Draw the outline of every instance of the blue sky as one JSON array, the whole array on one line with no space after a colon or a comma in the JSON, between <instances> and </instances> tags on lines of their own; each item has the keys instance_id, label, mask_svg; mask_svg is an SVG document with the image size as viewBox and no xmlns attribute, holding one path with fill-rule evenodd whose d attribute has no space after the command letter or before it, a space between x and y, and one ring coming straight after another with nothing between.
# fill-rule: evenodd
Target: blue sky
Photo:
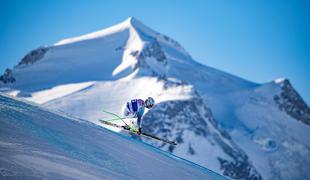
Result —
<instances>
[{"instance_id":1,"label":"blue sky","mask_svg":"<svg viewBox=\"0 0 310 180\"><path fill-rule=\"evenodd\" d=\"M210 1L206 0L187 1L167 0L146 1L138 0L127 1L123 0L98 1L92 0L0 0L0 71L3 72L5 68L12 67L29 51L42 45L52 44L62 39L91 32L111 26L125 20L130 16L134 16L148 26L159 32L167 35L181 43L194 59L202 63L233 74L255 82L263 83L279 77L287 77L308 103L310 102L310 84L308 79L310 75L310 1L262 0L241 1L217 0Z\"/></svg>"}]
</instances>

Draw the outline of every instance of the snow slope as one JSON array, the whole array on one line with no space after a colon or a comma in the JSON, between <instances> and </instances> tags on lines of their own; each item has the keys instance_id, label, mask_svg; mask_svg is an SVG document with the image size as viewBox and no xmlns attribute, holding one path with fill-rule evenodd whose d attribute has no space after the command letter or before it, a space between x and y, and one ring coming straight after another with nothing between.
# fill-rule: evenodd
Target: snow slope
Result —
<instances>
[{"instance_id":1,"label":"snow slope","mask_svg":"<svg viewBox=\"0 0 310 180\"><path fill-rule=\"evenodd\" d=\"M51 108L54 108L98 124L98 118L112 118L101 112L103 109L120 114L125 101L133 97L144 98L151 96L155 98L157 105L154 110L145 112L143 128L152 133L178 141L179 145L175 148L153 142L149 142L163 149L233 178L258 179L281 179L310 178L307 172L310 166L310 144L309 139L310 109L286 79L280 79L263 84L254 83L210 67L196 63L181 45L167 36L158 33L144 25L135 18L130 18L125 21L112 27L82 36L66 39L48 47L41 47L29 53L12 70L8 69L0 79L2 91L12 95L25 98Z\"/></svg>"},{"instance_id":2,"label":"snow slope","mask_svg":"<svg viewBox=\"0 0 310 180\"><path fill-rule=\"evenodd\" d=\"M139 179L227 179L207 169L162 151L153 147L134 140L125 135L118 134L82 120L73 119L50 111L41 107L0 94L0 118L1 124L0 129L0 179L4 178L41 179L45 178L52 179Z\"/></svg>"},{"instance_id":3,"label":"snow slope","mask_svg":"<svg viewBox=\"0 0 310 180\"><path fill-rule=\"evenodd\" d=\"M209 168L217 172L225 171L225 175L229 175L233 177L255 177L259 176L248 160L246 155L230 140L229 136L220 130L217 126L208 107L199 105L202 103L202 98L197 95L191 86L184 84L179 84L172 81L160 80L155 77L143 77L128 80L122 79L117 81L105 82L96 82L91 88L85 89L70 95L46 103L45 106L56 108L61 110L89 120L100 125L99 119L106 119L115 118L102 112L102 109L120 114L123 104L129 97L147 97L147 95L153 96L157 101L156 107L151 111L146 111L145 120L143 126L146 132L150 132L159 136L175 140L179 145L175 147L153 142L148 142L152 144L174 153L176 155L182 157ZM219 158L225 160L232 167L224 167ZM169 106L172 110L161 110L163 106ZM118 92L118 96L111 97L111 92ZM189 149L195 147L195 153L190 154ZM207 158L200 158L206 154ZM170 126L174 124L178 125L176 127ZM239 173L234 173L238 169ZM147 116L150 112L151 117Z\"/></svg>"}]
</instances>

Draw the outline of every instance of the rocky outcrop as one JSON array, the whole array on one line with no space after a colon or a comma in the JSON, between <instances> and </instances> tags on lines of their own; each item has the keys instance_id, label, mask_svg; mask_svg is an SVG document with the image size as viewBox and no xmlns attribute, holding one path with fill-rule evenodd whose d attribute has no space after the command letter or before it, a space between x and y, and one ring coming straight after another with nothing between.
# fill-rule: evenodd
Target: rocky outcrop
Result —
<instances>
[{"instance_id":1,"label":"rocky outcrop","mask_svg":"<svg viewBox=\"0 0 310 180\"><path fill-rule=\"evenodd\" d=\"M165 69L168 63L167 57L166 56L160 45L156 39L153 39L152 41L146 44L142 50L143 51L135 51L131 52L131 56L135 57L137 60L137 62L133 69L135 70L139 68L142 69L148 69L148 71L152 73L152 75L161 77L165 75Z\"/></svg>"},{"instance_id":2,"label":"rocky outcrop","mask_svg":"<svg viewBox=\"0 0 310 180\"><path fill-rule=\"evenodd\" d=\"M48 50L50 48L46 47L40 47L34 50L33 50L23 57L21 60L15 67L20 68L18 67L22 67L26 65L32 64L42 59ZM13 71L11 69L7 68L4 73L4 74L0 76L0 81L1 81L5 84L10 83L14 83L16 80L13 75Z\"/></svg>"},{"instance_id":3,"label":"rocky outcrop","mask_svg":"<svg viewBox=\"0 0 310 180\"><path fill-rule=\"evenodd\" d=\"M228 133L219 127L213 116L211 111L205 104L197 92L194 92L192 98L187 100L182 100L168 101L157 104L155 108L144 116L144 121L143 128L145 131L167 139L173 140L183 147L187 147L187 155L196 156L196 150L192 146L191 140L185 134L193 134L197 137L201 137L208 140L209 145L219 147L226 155L230 158L221 157L217 157L221 169L224 175L228 176L234 179L261 179L260 175L249 161L247 155L233 143ZM162 143L154 144L154 145L165 150L167 150L173 153L177 150L178 146L169 145ZM209 154L205 154L205 158L211 155ZM204 157L200 153L199 157ZM177 155L182 157L182 155L178 154Z\"/></svg>"},{"instance_id":4,"label":"rocky outcrop","mask_svg":"<svg viewBox=\"0 0 310 180\"><path fill-rule=\"evenodd\" d=\"M293 118L294 118L308 125L310 125L310 110L308 106L301 97L298 93L293 87L289 81L290 80L285 79L280 85L281 89L280 93L274 96L274 100L278 106L281 111L284 111Z\"/></svg>"},{"instance_id":5,"label":"rocky outcrop","mask_svg":"<svg viewBox=\"0 0 310 180\"><path fill-rule=\"evenodd\" d=\"M33 50L23 57L21 61L18 63L17 67L19 67L25 65L32 64L38 61L43 58L46 53L47 52L49 48L47 47L40 47L38 48L34 50Z\"/></svg>"},{"instance_id":6,"label":"rocky outcrop","mask_svg":"<svg viewBox=\"0 0 310 180\"><path fill-rule=\"evenodd\" d=\"M4 74L0 76L0 81L1 81L5 84L10 83L14 83L16 80L13 75L13 73L11 69L7 68L4 73Z\"/></svg>"},{"instance_id":7,"label":"rocky outcrop","mask_svg":"<svg viewBox=\"0 0 310 180\"><path fill-rule=\"evenodd\" d=\"M155 40L153 42L147 45L139 55L138 58L139 60L144 59L146 59L148 57L154 57L157 61L158 62L164 64L162 65L166 65L167 63L167 59L164 52L163 52L159 43Z\"/></svg>"}]
</instances>

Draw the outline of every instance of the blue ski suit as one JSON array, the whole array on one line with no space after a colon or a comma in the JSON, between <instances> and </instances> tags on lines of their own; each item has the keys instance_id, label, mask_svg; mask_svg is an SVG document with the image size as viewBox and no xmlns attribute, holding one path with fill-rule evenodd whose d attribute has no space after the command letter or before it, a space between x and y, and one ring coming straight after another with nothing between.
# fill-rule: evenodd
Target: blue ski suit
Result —
<instances>
[{"instance_id":1,"label":"blue ski suit","mask_svg":"<svg viewBox=\"0 0 310 180\"><path fill-rule=\"evenodd\" d=\"M134 99L129 101L128 101L125 106L123 110L123 115L127 118L137 118L137 124L138 128L141 128L142 126L142 116L144 112L145 108L145 105L144 100L140 99Z\"/></svg>"}]
</instances>

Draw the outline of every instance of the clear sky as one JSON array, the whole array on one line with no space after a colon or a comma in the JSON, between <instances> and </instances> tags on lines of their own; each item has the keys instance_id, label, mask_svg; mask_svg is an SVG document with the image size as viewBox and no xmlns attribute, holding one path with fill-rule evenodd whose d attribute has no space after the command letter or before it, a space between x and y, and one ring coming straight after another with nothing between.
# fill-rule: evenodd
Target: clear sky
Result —
<instances>
[{"instance_id":1,"label":"clear sky","mask_svg":"<svg viewBox=\"0 0 310 180\"><path fill-rule=\"evenodd\" d=\"M91 32L105 28L123 21L129 17L134 16L148 26L161 33L169 36L181 43L194 59L202 63L233 74L255 82L263 83L279 77L287 77L308 103L310 102L310 72L310 1L288 0L215 0L211 1L207 0L186 1L176 0L156 0L152 1L136 0L97 0L0 0L0 71L3 72L5 68L12 67L29 51L42 45L52 44L62 39Z\"/></svg>"}]
</instances>

